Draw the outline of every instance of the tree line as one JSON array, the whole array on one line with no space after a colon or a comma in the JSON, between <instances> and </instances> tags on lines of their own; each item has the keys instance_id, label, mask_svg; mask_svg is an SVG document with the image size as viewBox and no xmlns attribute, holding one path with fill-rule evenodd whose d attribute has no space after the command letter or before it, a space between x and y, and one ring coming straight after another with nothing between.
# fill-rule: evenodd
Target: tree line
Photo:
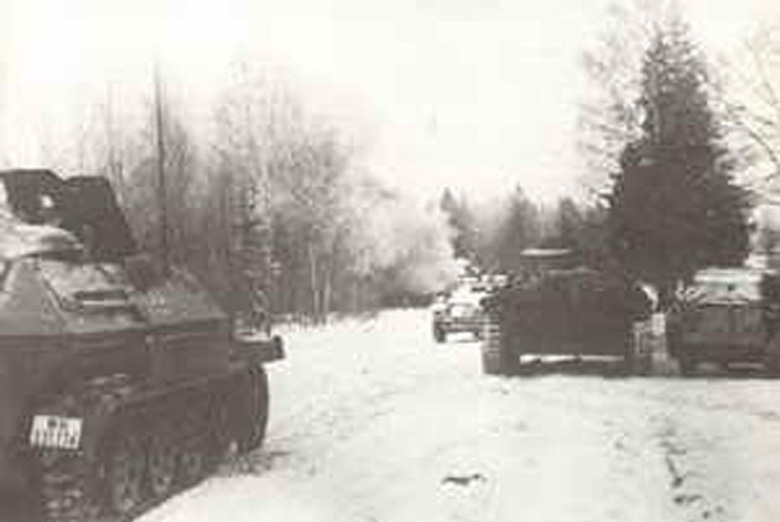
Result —
<instances>
[{"instance_id":1,"label":"tree line","mask_svg":"<svg viewBox=\"0 0 780 522\"><path fill-rule=\"evenodd\" d=\"M476 203L448 189L433 204L421 205L384 185L361 167L359 148L340 127L311 111L288 80L247 59L237 65L234 81L200 109L196 119L180 94L187 88L169 81L162 69L156 88L133 100L124 85L108 82L105 90L90 98L82 125L65 154L50 154L50 165L66 173L97 173L110 177L144 249L191 267L232 311L260 304L279 314L321 319L333 313L365 310L439 290L456 276L456 257L470 258L487 270L509 272L517 269L519 251L532 245L574 249L591 265L602 266L655 285L667 296L701 266L742 264L751 249L750 211L759 200L774 200L780 162L780 31L768 24L752 36L732 61L710 57L698 42L677 1L625 2L613 5L605 15L612 25L582 58L589 85L579 109L579 142L587 197L540 205L518 186L492 201ZM771 252L780 235L762 230L761 244ZM160 171L164 172L165 200L160 199Z\"/></svg>"},{"instance_id":2,"label":"tree line","mask_svg":"<svg viewBox=\"0 0 780 522\"><path fill-rule=\"evenodd\" d=\"M583 57L583 67L590 84L579 110L579 147L585 166L582 183L588 195L576 201L567 197L549 208L530 202L519 187L499 205L488 205L503 210L487 219L474 203L445 192L440 203L455 230L454 251L495 269L510 271L517 266L517 253L524 247L544 246L569 248L579 253L586 263L656 286L665 305L671 301L676 287L690 279L697 269L708 266L741 266L751 252L762 251L777 256L780 225L760 228L751 215L756 205L768 202L776 206L780 161L780 25L763 24L733 57L712 57L698 41L678 1L650 2L613 3L606 16L611 26Z\"/></svg>"},{"instance_id":3,"label":"tree line","mask_svg":"<svg viewBox=\"0 0 780 522\"><path fill-rule=\"evenodd\" d=\"M606 212L602 206L585 204L570 197L563 197L551 203L541 203L528 196L520 184L506 194L485 200L475 200L448 188L443 191L438 203L452 231L451 239L455 255L472 263L486 272L512 274L520 270L520 252L527 248L568 249L590 266L603 265L606 248L605 224Z\"/></svg>"},{"instance_id":4,"label":"tree line","mask_svg":"<svg viewBox=\"0 0 780 522\"><path fill-rule=\"evenodd\" d=\"M89 104L91 111L62 154L51 154L50 166L61 173L96 174L110 178L141 248L158 259L165 257L174 265L186 266L202 280L227 309L240 314L261 307L276 315L300 321L321 321L335 313L362 312L436 291L454 277L456 268L444 215L435 207L426 206L390 188L360 166L356 148L338 126L310 111L290 80L273 74L264 66L245 61L237 65L235 80L199 111L207 115L195 119L180 93L183 87L167 79L163 68L156 73L154 85L132 101L133 110L128 109L128 93L116 83Z\"/></svg>"},{"instance_id":5,"label":"tree line","mask_svg":"<svg viewBox=\"0 0 780 522\"><path fill-rule=\"evenodd\" d=\"M677 1L650 4L637 2L612 9L614 27L584 61L596 94L583 108L581 122L583 153L606 181L598 190L599 203L605 208L606 255L628 276L648 282L658 288L663 305L672 301L676 286L690 279L697 269L708 266L742 266L751 250L751 210L755 193L748 192L745 181L737 178L772 155L759 154L756 145L766 145L735 118L735 106L751 101L741 88L727 89L729 67L715 64L698 42ZM771 170L763 176L772 177L777 173Z\"/></svg>"}]
</instances>

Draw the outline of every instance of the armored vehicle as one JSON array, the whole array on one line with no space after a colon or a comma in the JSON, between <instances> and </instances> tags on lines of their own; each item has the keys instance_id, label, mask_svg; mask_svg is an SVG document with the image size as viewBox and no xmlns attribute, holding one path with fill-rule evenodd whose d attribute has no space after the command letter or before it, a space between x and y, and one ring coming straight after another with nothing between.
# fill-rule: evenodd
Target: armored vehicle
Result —
<instances>
[{"instance_id":1,"label":"armored vehicle","mask_svg":"<svg viewBox=\"0 0 780 522\"><path fill-rule=\"evenodd\" d=\"M283 357L281 340L260 331L235 331L233 319L220 308L192 275L181 269L157 267L139 253L107 180L97 177L60 178L50 171L25 170L0 172L0 485L3 489L34 488L40 494L42 517L50 521L127 520L204 477L227 452L252 450L262 442L268 417L268 383L263 364Z\"/></svg>"},{"instance_id":2,"label":"armored vehicle","mask_svg":"<svg viewBox=\"0 0 780 522\"><path fill-rule=\"evenodd\" d=\"M535 277L515 282L485 300L487 319L483 336L482 355L484 372L488 374L519 374L522 356L571 356L577 358L592 356L616 358L624 362L629 371L642 371L649 363L649 354L641 353L634 344L633 322L648 319L651 310L649 300L639 287L623 280L603 273L585 268L552 269L537 273Z\"/></svg>"},{"instance_id":3,"label":"armored vehicle","mask_svg":"<svg viewBox=\"0 0 780 522\"><path fill-rule=\"evenodd\" d=\"M780 374L780 338L777 334L780 323L780 277L775 271L744 268L708 268L696 273L691 284L680 293L678 301L667 317L667 344L670 355L678 360L682 374L692 374L700 363L710 362L726 367L739 364L759 365L775 376Z\"/></svg>"},{"instance_id":4,"label":"armored vehicle","mask_svg":"<svg viewBox=\"0 0 780 522\"><path fill-rule=\"evenodd\" d=\"M482 333L484 318L481 306L481 300L488 294L481 290L477 290L467 287L460 287L447 296L443 297L432 306L433 316L432 328L435 341L439 343L446 342L448 334L467 332L478 338Z\"/></svg>"}]
</instances>

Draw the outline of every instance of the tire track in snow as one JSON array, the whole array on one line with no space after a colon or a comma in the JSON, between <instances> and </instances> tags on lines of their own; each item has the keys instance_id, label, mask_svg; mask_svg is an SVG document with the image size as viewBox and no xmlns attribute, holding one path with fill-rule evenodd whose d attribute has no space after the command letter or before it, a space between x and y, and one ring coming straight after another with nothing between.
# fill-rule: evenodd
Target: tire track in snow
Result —
<instances>
[{"instance_id":1,"label":"tire track in snow","mask_svg":"<svg viewBox=\"0 0 780 522\"><path fill-rule=\"evenodd\" d=\"M187 493L178 506L155 518L161 522L190 521L200 497L218 504L232 498L229 488L247 489L234 508L266 522L297 519L262 516L269 489L272 504L281 492L293 499L310 501L322 516L303 520L354 522L544 522L676 522L700 520L763 522L780 520L775 493L779 484L780 430L775 402L777 384L761 381L646 378L609 378L560 374L503 378L482 376L477 343L459 342L436 345L431 341L427 314L422 311L382 314L373 322L349 323L289 336L289 360L271 368L272 410L268 442L262 450L224 470L232 476Z\"/></svg>"},{"instance_id":2,"label":"tire track in snow","mask_svg":"<svg viewBox=\"0 0 780 522\"><path fill-rule=\"evenodd\" d=\"M767 407L768 392L775 391L776 385L773 381L764 382L724 381L709 382L657 379L629 379L616 382L568 376L559 378L558 386L574 386L578 395L562 399L538 386L534 391L537 395L578 412L586 411L593 420L601 417L607 424L619 426L625 435L621 445L634 448L635 452L656 452L663 460L667 477L669 498L679 512L675 517L683 520L774 521L780 516L780 508L774 493L780 474L770 463L780 454L780 427L774 421L776 412ZM615 418L603 417L606 410Z\"/></svg>"}]
</instances>

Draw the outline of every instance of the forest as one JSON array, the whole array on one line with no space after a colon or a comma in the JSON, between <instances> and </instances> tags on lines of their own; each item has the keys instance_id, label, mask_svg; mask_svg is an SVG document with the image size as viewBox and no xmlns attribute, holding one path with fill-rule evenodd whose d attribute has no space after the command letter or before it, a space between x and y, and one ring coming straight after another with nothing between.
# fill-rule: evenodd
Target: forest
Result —
<instances>
[{"instance_id":1,"label":"forest","mask_svg":"<svg viewBox=\"0 0 780 522\"><path fill-rule=\"evenodd\" d=\"M62 175L93 174L109 177L143 249L193 270L229 309L239 311L259 304L279 316L321 321L333 314L367 311L384 306L419 302L455 281L463 257L487 271L513 272L522 248L543 246L576 249L589 264L618 266L662 286L709 262L740 263L748 253L747 234L755 232L762 249L772 251L779 237L774 228L753 227L750 215L754 207L773 198L780 160L780 31L765 23L748 36L733 56L708 56L670 1L665 9L630 2L614 5L606 14L605 31L581 57L581 69L588 82L578 109L579 150L582 161L580 193L553 201L534 200L519 181L500 195L465 194L454 185L431 197L415 197L371 173L362 131L327 116L301 90L295 78L247 53L236 58L230 76L213 96L192 102L191 87L176 77L174 64L156 61L142 81L107 77L85 87L73 126L42 125L32 131L46 165ZM8 168L19 167L10 156L0 154L0 164ZM727 237L713 254L707 247L720 237ZM648 265L648 244L653 253L667 252ZM725 209L717 222L710 219L714 207ZM700 135L699 143L687 143L685 136ZM689 227L691 234L669 234ZM687 127L672 123L695 121Z\"/></svg>"}]
</instances>

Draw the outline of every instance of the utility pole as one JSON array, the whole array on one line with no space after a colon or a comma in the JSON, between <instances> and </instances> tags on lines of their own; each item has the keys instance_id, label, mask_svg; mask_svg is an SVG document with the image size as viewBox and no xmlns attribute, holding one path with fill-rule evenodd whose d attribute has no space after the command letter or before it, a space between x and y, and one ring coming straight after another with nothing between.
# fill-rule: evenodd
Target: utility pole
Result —
<instances>
[{"instance_id":1,"label":"utility pole","mask_svg":"<svg viewBox=\"0 0 780 522\"><path fill-rule=\"evenodd\" d=\"M154 101L157 155L158 163L157 167L158 181L157 185L158 193L159 225L161 258L164 274L168 274L170 267L168 233L167 181L165 172L166 158L164 131L164 119L162 93L162 85L159 67L159 62L155 59L154 68Z\"/></svg>"}]
</instances>

